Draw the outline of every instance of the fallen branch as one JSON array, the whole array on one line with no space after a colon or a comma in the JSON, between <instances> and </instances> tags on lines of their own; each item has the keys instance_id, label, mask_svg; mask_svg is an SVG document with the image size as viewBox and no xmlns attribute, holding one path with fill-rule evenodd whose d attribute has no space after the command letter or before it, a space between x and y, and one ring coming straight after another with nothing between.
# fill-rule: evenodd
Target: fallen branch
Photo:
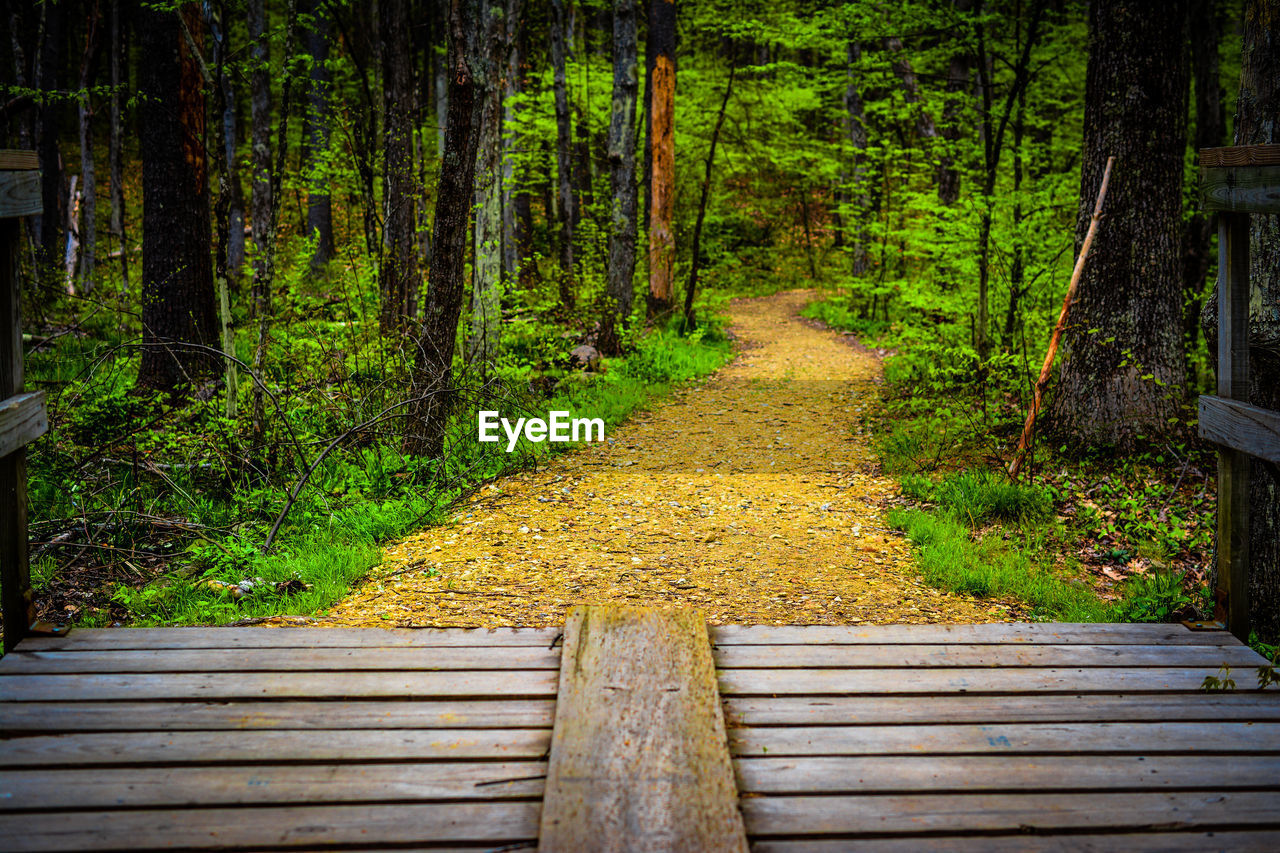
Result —
<instances>
[{"instance_id":1,"label":"fallen branch","mask_svg":"<svg viewBox=\"0 0 1280 853\"><path fill-rule=\"evenodd\" d=\"M1010 477L1016 477L1019 473L1033 436L1035 423L1050 378L1052 365L1063 329L1083 271L1086 260L1097 231L1115 157L1108 157L1095 206L1086 235L1081 247L1059 317L1053 331L1048 351L1034 390L1033 399L1015 454L1008 467Z\"/></svg>"}]
</instances>

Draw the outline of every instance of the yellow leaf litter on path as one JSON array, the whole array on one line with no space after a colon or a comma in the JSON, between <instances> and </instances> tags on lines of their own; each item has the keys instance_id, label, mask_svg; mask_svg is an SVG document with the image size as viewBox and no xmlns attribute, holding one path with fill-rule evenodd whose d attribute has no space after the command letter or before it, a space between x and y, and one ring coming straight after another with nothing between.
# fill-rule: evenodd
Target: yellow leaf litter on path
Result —
<instances>
[{"instance_id":1,"label":"yellow leaf litter on path","mask_svg":"<svg viewBox=\"0 0 1280 853\"><path fill-rule=\"evenodd\" d=\"M924 584L913 564L909 544L885 526L885 503L898 491L892 480L879 476L858 416L875 402L880 365L874 356L843 344L839 335L806 325L796 315L813 293L790 292L731 303L730 318L742 350L737 359L704 382L683 388L611 432L608 442L557 456L541 470L513 475L479 491L457 514L453 524L428 529L386 548L384 562L364 584L318 623L363 626L544 626L562 623L570 605L610 603L701 608L711 623L816 624L995 621L1007 617L1004 608L963 596L943 593Z\"/></svg>"}]
</instances>

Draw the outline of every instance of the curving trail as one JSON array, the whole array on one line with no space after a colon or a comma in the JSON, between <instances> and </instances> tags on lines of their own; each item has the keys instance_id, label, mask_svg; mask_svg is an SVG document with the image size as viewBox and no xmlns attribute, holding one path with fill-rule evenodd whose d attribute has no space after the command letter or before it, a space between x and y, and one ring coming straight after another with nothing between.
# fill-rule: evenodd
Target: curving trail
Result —
<instances>
[{"instance_id":1,"label":"curving trail","mask_svg":"<svg viewBox=\"0 0 1280 853\"><path fill-rule=\"evenodd\" d=\"M509 477L477 493L449 525L432 528L387 547L383 566L318 624L368 626L540 626L561 623L570 604L616 602L640 605L700 607L711 623L819 624L998 621L1004 609L925 586L912 564L909 545L884 525L883 514L897 487L878 473L858 416L875 403L879 364L875 356L846 345L838 334L808 326L796 315L813 293L789 292L733 302L729 313L742 350L737 360L700 384L681 389L610 433L612 441L558 456L542 469Z\"/></svg>"}]
</instances>

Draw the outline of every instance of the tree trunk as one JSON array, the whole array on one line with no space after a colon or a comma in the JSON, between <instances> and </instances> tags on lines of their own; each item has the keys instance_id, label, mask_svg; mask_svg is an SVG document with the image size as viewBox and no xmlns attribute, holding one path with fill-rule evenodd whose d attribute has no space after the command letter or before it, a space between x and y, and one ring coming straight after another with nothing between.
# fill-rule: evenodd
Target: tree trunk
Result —
<instances>
[{"instance_id":1,"label":"tree trunk","mask_svg":"<svg viewBox=\"0 0 1280 853\"><path fill-rule=\"evenodd\" d=\"M255 317L268 316L272 311L270 289L266 281L266 236L269 229L272 204L271 185L272 150L270 137L271 129L271 79L269 35L264 0L247 0L248 35L250 40L250 112L252 159L252 179L250 204L251 226L254 245L253 313Z\"/></svg>"},{"instance_id":2,"label":"tree trunk","mask_svg":"<svg viewBox=\"0 0 1280 853\"><path fill-rule=\"evenodd\" d=\"M637 189L635 175L635 149L636 103L638 91L636 12L635 0L614 0L613 36L613 93L608 145L612 199L610 218L606 293L599 348L604 355L617 355L622 347L618 326L626 324L632 309L637 229Z\"/></svg>"},{"instance_id":3,"label":"tree trunk","mask_svg":"<svg viewBox=\"0 0 1280 853\"><path fill-rule=\"evenodd\" d=\"M307 231L316 244L309 264L313 271L321 269L335 256L330 189L332 178L329 168L330 128L332 111L330 104L331 73L328 68L330 23L328 6L321 0L310 0L311 23L304 36L304 49L311 58L311 67L308 81L306 119L303 133L309 158L308 171Z\"/></svg>"},{"instance_id":4,"label":"tree trunk","mask_svg":"<svg viewBox=\"0 0 1280 853\"><path fill-rule=\"evenodd\" d=\"M502 97L501 180L502 216L502 279L505 287L513 287L520 278L521 261L516 198L524 192L517 185L515 174L516 152L523 148L523 122L513 101L522 91L522 37L521 33L523 0L507 0L504 20L506 56Z\"/></svg>"},{"instance_id":5,"label":"tree trunk","mask_svg":"<svg viewBox=\"0 0 1280 853\"><path fill-rule=\"evenodd\" d=\"M1153 14L1150 5L1132 0L1119 0L1090 6L1090 43L1084 123L1085 139L1076 246L1085 234L1107 156L1117 157L1104 220L1080 282L1070 324L1064 336L1065 351L1058 393L1052 411L1054 423L1075 445L1133 446L1138 439L1165 435L1171 419L1179 414L1185 376L1180 317L1181 279L1180 235L1188 68L1185 62L1169 60L1184 56L1186 1L1180 0Z\"/></svg>"},{"instance_id":6,"label":"tree trunk","mask_svg":"<svg viewBox=\"0 0 1280 853\"><path fill-rule=\"evenodd\" d=\"M557 132L557 179L560 214L559 245L559 293L562 306L570 310L574 304L574 230L577 215L573 179L573 152L566 78L566 45L571 39L565 8L565 0L552 0L553 18L551 25L551 49L554 72L554 95Z\"/></svg>"},{"instance_id":7,"label":"tree trunk","mask_svg":"<svg viewBox=\"0 0 1280 853\"><path fill-rule=\"evenodd\" d=\"M203 82L196 61L182 33L178 15L183 15L199 45L199 7L191 2L174 11L158 11L145 6L140 10L140 140L142 155L143 212L142 316L144 347L137 381L140 386L170 391L217 368L216 361L183 345L217 346L217 326L211 265L209 203L205 149L205 100Z\"/></svg>"},{"instance_id":8,"label":"tree trunk","mask_svg":"<svg viewBox=\"0 0 1280 853\"><path fill-rule=\"evenodd\" d=\"M732 92L736 69L736 61L732 60L724 94L713 130L704 170L704 176L692 240L692 253L690 274L685 294L683 331L688 332L696 327L696 319L693 307L700 264L701 236L710 194L715 151Z\"/></svg>"},{"instance_id":9,"label":"tree trunk","mask_svg":"<svg viewBox=\"0 0 1280 853\"><path fill-rule=\"evenodd\" d=\"M85 46L80 68L79 85L81 91L78 107L79 129L81 156L81 190L83 201L80 212L80 248L79 275L82 293L88 293L92 288L92 282L96 261L96 221L97 217L96 198L97 194L92 120L93 110L89 94L93 81L101 17L98 6L95 1L86 24Z\"/></svg>"},{"instance_id":10,"label":"tree trunk","mask_svg":"<svg viewBox=\"0 0 1280 853\"><path fill-rule=\"evenodd\" d=\"M1251 378L1249 404L1280 411L1280 216L1254 214L1252 220L1249 251L1251 296L1249 329ZM1249 0L1245 7L1241 75L1235 127L1235 145L1280 144L1280 60L1280 0ZM1254 458L1251 468L1249 609L1251 626L1262 640L1271 643L1280 642L1280 466ZM1217 323L1217 289L1202 311L1202 321L1211 352L1216 351Z\"/></svg>"},{"instance_id":11,"label":"tree trunk","mask_svg":"<svg viewBox=\"0 0 1280 853\"><path fill-rule=\"evenodd\" d=\"M415 302L418 283L417 257L414 243L416 232L414 167L413 160L414 99L411 75L411 50L407 0L382 0L379 5L384 95L384 152L385 158L384 203L385 211L384 238L387 254L382 276L380 327L384 333L400 329L411 315L410 304Z\"/></svg>"},{"instance_id":12,"label":"tree trunk","mask_svg":"<svg viewBox=\"0 0 1280 853\"><path fill-rule=\"evenodd\" d=\"M651 127L647 161L650 178L649 193L649 289L648 314L650 318L663 318L671 312L674 298L675 242L672 224L674 209L674 100L676 81L675 47L676 35L676 0L651 0L649 41L652 46L653 62L649 70L651 97L647 113Z\"/></svg>"},{"instance_id":13,"label":"tree trunk","mask_svg":"<svg viewBox=\"0 0 1280 853\"><path fill-rule=\"evenodd\" d=\"M64 30L69 3L42 3L43 38L39 48L36 88L44 93L39 110L36 129L36 144L41 174L42 194L42 213L37 217L39 274L48 284L56 279L58 266L63 254L64 226L67 216L64 172L59 146L64 108L59 92L62 73Z\"/></svg>"},{"instance_id":14,"label":"tree trunk","mask_svg":"<svg viewBox=\"0 0 1280 853\"><path fill-rule=\"evenodd\" d=\"M945 103L942 112L942 125L941 134L946 146L942 153L937 172L937 183L938 199L942 204L950 206L960 198L960 175L955 166L955 145L962 135L961 117L963 113L964 94L970 83L972 58L970 49L966 43L952 55L948 69ZM967 15L973 7L973 0L955 0L954 7L961 17Z\"/></svg>"},{"instance_id":15,"label":"tree trunk","mask_svg":"<svg viewBox=\"0 0 1280 853\"><path fill-rule=\"evenodd\" d=\"M1216 0L1190 0L1191 60L1195 99L1195 150L1223 146L1226 135L1226 122L1219 71L1219 50L1222 29ZM1196 204L1183 230L1183 325L1188 351L1194 350L1200 331L1200 312L1203 303L1215 229L1212 217L1206 216Z\"/></svg>"},{"instance_id":16,"label":"tree trunk","mask_svg":"<svg viewBox=\"0 0 1280 853\"><path fill-rule=\"evenodd\" d=\"M129 252L126 235L125 199L123 185L123 155L121 113L121 92L127 73L121 58L126 54L125 37L126 28L121 26L120 0L111 0L111 55L110 135L109 149L111 192L111 231L119 240L121 275L121 293L127 293L129 289Z\"/></svg>"},{"instance_id":17,"label":"tree trunk","mask_svg":"<svg viewBox=\"0 0 1280 853\"><path fill-rule=\"evenodd\" d=\"M852 275L859 276L865 274L868 268L867 232L865 222L871 211L871 205L867 190L866 153L869 143L863 101L854 69L861 59L861 44L851 40L847 45L847 80L844 99L848 138L853 150L852 185L854 192L855 210L849 248Z\"/></svg>"},{"instance_id":18,"label":"tree trunk","mask_svg":"<svg viewBox=\"0 0 1280 853\"><path fill-rule=\"evenodd\" d=\"M490 84L483 61L484 45L473 24L483 13L484 0L451 0L449 19L449 89L445 144L441 160L431 252L434 261L430 270L421 333L417 343L412 381L413 400L405 448L408 453L435 458L442 454L448 415L453 405L452 370L458 325L464 297L467 226L472 205L480 112Z\"/></svg>"},{"instance_id":19,"label":"tree trunk","mask_svg":"<svg viewBox=\"0 0 1280 853\"><path fill-rule=\"evenodd\" d=\"M471 327L468 343L468 360L488 361L496 353L501 327L503 228L502 146L503 80L493 80L486 91L481 111L475 172L473 289L471 304ZM483 27L485 46L490 52L486 65L495 72L506 71L505 51L507 36L503 11L496 0L489 0Z\"/></svg>"}]
</instances>

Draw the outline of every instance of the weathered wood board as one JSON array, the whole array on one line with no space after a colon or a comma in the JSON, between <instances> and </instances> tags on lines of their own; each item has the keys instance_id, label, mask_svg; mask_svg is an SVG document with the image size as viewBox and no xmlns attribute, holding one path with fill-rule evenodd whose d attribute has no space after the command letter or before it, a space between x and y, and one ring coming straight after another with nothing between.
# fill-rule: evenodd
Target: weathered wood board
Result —
<instances>
[{"instance_id":1,"label":"weathered wood board","mask_svg":"<svg viewBox=\"0 0 1280 853\"><path fill-rule=\"evenodd\" d=\"M621 607L576 607L571 610L565 627L565 647L540 834L540 851L747 851L747 845L728 751L704 620L700 612L677 612Z\"/></svg>"}]
</instances>

